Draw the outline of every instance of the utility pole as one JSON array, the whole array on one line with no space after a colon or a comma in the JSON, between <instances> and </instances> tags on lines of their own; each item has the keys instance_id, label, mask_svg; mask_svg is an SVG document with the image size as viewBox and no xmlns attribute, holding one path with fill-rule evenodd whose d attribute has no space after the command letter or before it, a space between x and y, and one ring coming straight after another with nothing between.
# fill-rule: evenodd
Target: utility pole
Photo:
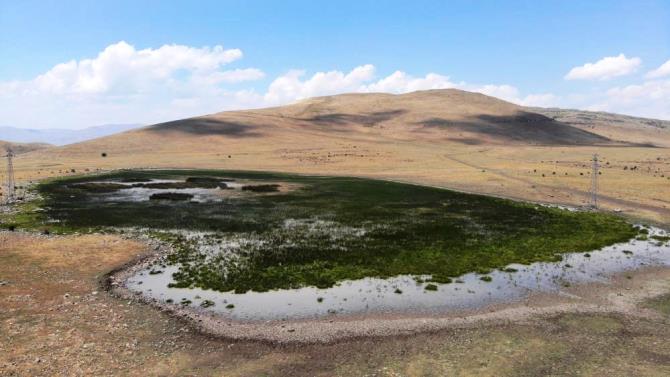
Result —
<instances>
[{"instance_id":1,"label":"utility pole","mask_svg":"<svg viewBox=\"0 0 670 377\"><path fill-rule=\"evenodd\" d=\"M15 180L14 175L13 160L14 154L10 147L7 147L7 153L5 157L7 158L7 176L5 202L9 203L13 202L15 194Z\"/></svg>"},{"instance_id":2,"label":"utility pole","mask_svg":"<svg viewBox=\"0 0 670 377\"><path fill-rule=\"evenodd\" d=\"M599 169L599 165L598 154L593 154L592 165L591 183L590 194L590 200L589 205L594 209L598 209L598 183Z\"/></svg>"}]
</instances>

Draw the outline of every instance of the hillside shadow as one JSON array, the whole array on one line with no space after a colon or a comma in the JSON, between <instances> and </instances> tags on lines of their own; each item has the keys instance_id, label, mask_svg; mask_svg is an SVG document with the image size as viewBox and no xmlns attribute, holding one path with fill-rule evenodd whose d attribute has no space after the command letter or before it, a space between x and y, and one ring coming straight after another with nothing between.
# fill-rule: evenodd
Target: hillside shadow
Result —
<instances>
[{"instance_id":1,"label":"hillside shadow","mask_svg":"<svg viewBox=\"0 0 670 377\"><path fill-rule=\"evenodd\" d=\"M606 144L615 142L606 137L592 133L552 119L540 114L521 111L514 115L507 116L479 115L463 121L453 121L440 118L432 118L416 123L426 128L450 130L457 132L466 132L473 133L507 142L521 142L545 145L583 145ZM468 138L465 144L470 144L473 138Z\"/></svg>"},{"instance_id":2,"label":"hillside shadow","mask_svg":"<svg viewBox=\"0 0 670 377\"><path fill-rule=\"evenodd\" d=\"M329 125L336 125L359 124L370 127L382 122L390 120L407 112L406 110L402 110L397 110L386 111L358 114L336 113L331 114L319 115L309 118L300 118L300 120L311 122L322 126Z\"/></svg>"},{"instance_id":3,"label":"hillside shadow","mask_svg":"<svg viewBox=\"0 0 670 377\"><path fill-rule=\"evenodd\" d=\"M221 120L202 118L191 118L158 124L148 127L147 131L159 133L173 133L175 132L206 136L224 136L237 138L254 137L259 137L263 134L258 130L260 127L256 125L233 122Z\"/></svg>"}]
</instances>

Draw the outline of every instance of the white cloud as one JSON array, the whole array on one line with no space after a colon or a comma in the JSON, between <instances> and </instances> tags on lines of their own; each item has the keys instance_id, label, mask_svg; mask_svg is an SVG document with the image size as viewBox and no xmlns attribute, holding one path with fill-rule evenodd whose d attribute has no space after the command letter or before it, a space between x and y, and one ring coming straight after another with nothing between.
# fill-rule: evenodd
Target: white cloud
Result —
<instances>
[{"instance_id":1,"label":"white cloud","mask_svg":"<svg viewBox=\"0 0 670 377\"><path fill-rule=\"evenodd\" d=\"M128 43L121 41L107 47L93 59L74 60L57 65L47 72L37 77L27 85L26 89L43 93L66 94L94 94L143 92L163 83L173 83L179 80L178 76L185 73L198 77L216 76L221 74L219 67L242 58L242 52L238 49L226 50L221 46L198 48L180 45L165 45L159 48L138 50Z\"/></svg>"},{"instance_id":2,"label":"white cloud","mask_svg":"<svg viewBox=\"0 0 670 377\"><path fill-rule=\"evenodd\" d=\"M605 57L594 63L587 63L581 66L572 68L564 78L567 80L607 80L616 77L627 75L635 72L641 64L641 59L636 57L628 58L622 53L617 56Z\"/></svg>"},{"instance_id":3,"label":"white cloud","mask_svg":"<svg viewBox=\"0 0 670 377\"><path fill-rule=\"evenodd\" d=\"M670 80L652 80L638 84L612 88L607 91L607 97L604 106L607 110L640 115L655 118L670 119Z\"/></svg>"},{"instance_id":4,"label":"white cloud","mask_svg":"<svg viewBox=\"0 0 670 377\"><path fill-rule=\"evenodd\" d=\"M526 96L521 99L518 103L525 106L546 107L558 107L561 101L561 98L551 93L543 93L541 94L531 94Z\"/></svg>"},{"instance_id":5,"label":"white cloud","mask_svg":"<svg viewBox=\"0 0 670 377\"><path fill-rule=\"evenodd\" d=\"M462 89L480 93L502 99L507 101L514 102L519 102L519 91L516 87L508 85L497 85L487 84L489 85L477 86L462 86Z\"/></svg>"},{"instance_id":6,"label":"white cloud","mask_svg":"<svg viewBox=\"0 0 670 377\"><path fill-rule=\"evenodd\" d=\"M649 80L639 84L613 88L609 90L560 96L550 93L523 94L513 85L480 84L454 81L448 76L432 72L419 77L400 70L377 78L375 66L368 64L345 71L336 70L319 72L308 75L303 70L292 70L277 77L264 90L240 87L241 83L262 79L266 76L259 68L241 68L227 69L227 65L242 58L242 52L237 49L225 49L220 46L199 48L180 45L169 45L139 50L124 41L106 47L95 58L69 61L55 66L32 80L0 82L0 119L3 124L34 128L53 127L77 128L106 123L153 123L220 111L281 105L305 98L351 92L368 92L405 93L419 90L453 88L478 92L525 106L557 106L603 110L670 119L670 80ZM623 55L603 59L598 62L573 69L573 76L599 78L616 77L639 66L639 58L628 59ZM670 64L666 63L647 75L654 78L664 76ZM626 62L615 69L613 62Z\"/></svg>"},{"instance_id":7,"label":"white cloud","mask_svg":"<svg viewBox=\"0 0 670 377\"><path fill-rule=\"evenodd\" d=\"M648 78L659 78L667 76L670 76L670 60L668 60L658 68L647 73L646 76Z\"/></svg>"},{"instance_id":8,"label":"white cloud","mask_svg":"<svg viewBox=\"0 0 670 377\"><path fill-rule=\"evenodd\" d=\"M259 96L251 96L248 91L235 92L222 86L257 80L264 78L264 73L256 68L241 68L225 71L225 66L242 58L243 54L240 49L225 49L221 46L199 48L181 45L165 45L158 48L137 49L128 43L122 41L105 47L95 58L74 60L56 65L46 72L29 81L0 82L0 114L4 123L27 127L81 127L104 123L129 122L154 122L236 108L240 106L250 106L250 97L257 103Z\"/></svg>"},{"instance_id":9,"label":"white cloud","mask_svg":"<svg viewBox=\"0 0 670 377\"><path fill-rule=\"evenodd\" d=\"M561 107L575 108L593 111L602 111L633 115L636 116L670 120L670 79L665 80L648 80L637 84L622 86L616 86L609 89L604 92L598 91L570 95L565 97Z\"/></svg>"},{"instance_id":10,"label":"white cloud","mask_svg":"<svg viewBox=\"0 0 670 377\"><path fill-rule=\"evenodd\" d=\"M348 74L340 71L317 72L309 78L305 80L300 79L306 74L301 70L292 70L285 74L275 79L270 85L267 92L264 97L266 102L269 104L277 105L311 97L335 94L339 93L360 91L361 86L366 82L370 81L374 77L375 69L373 65L368 64L354 68Z\"/></svg>"},{"instance_id":11,"label":"white cloud","mask_svg":"<svg viewBox=\"0 0 670 377\"><path fill-rule=\"evenodd\" d=\"M434 73L430 73L423 77L414 77L402 71L397 71L384 78L378 81L364 86L358 90L362 92L375 92L398 93L405 93L419 90L442 89L455 87L458 85L449 81L449 77Z\"/></svg>"}]
</instances>

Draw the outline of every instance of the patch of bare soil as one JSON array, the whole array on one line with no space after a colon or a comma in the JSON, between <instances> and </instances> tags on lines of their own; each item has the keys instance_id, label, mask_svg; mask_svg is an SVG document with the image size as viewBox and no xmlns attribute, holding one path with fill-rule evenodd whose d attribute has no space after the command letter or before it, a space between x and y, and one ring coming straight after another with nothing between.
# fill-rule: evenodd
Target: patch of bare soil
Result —
<instances>
[{"instance_id":1,"label":"patch of bare soil","mask_svg":"<svg viewBox=\"0 0 670 377\"><path fill-rule=\"evenodd\" d=\"M150 251L143 243L108 235L44 236L13 232L0 232L0 376L102 375L155 376L389 376L472 375L485 376L518 375L599 375L618 376L670 374L670 318L653 308L667 306L661 293L669 291L670 278L664 271L648 271L614 283L620 290L579 292L587 302L600 294L600 302L611 301L625 309L613 314L605 310L593 313L565 312L541 316L531 316L522 322L509 317L506 321L482 322L475 326L457 327L424 333L371 338L366 337L327 344L295 345L272 345L265 343L223 340L204 335L181 321L135 301L116 298L101 290L100 279L110 271ZM647 309L639 309L639 298L659 293L659 298Z\"/></svg>"}]
</instances>

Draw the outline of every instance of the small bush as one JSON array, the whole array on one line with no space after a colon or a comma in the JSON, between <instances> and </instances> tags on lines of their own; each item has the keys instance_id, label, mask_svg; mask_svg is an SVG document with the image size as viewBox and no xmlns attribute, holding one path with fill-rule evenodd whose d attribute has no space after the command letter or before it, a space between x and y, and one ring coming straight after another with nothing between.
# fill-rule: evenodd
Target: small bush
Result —
<instances>
[{"instance_id":1,"label":"small bush","mask_svg":"<svg viewBox=\"0 0 670 377\"><path fill-rule=\"evenodd\" d=\"M213 301L209 300L205 300L201 302L200 306L204 308L206 308L214 306L216 304Z\"/></svg>"},{"instance_id":2,"label":"small bush","mask_svg":"<svg viewBox=\"0 0 670 377\"><path fill-rule=\"evenodd\" d=\"M438 286L435 284L430 283L425 286L424 289L428 291L436 291L438 290Z\"/></svg>"}]
</instances>

